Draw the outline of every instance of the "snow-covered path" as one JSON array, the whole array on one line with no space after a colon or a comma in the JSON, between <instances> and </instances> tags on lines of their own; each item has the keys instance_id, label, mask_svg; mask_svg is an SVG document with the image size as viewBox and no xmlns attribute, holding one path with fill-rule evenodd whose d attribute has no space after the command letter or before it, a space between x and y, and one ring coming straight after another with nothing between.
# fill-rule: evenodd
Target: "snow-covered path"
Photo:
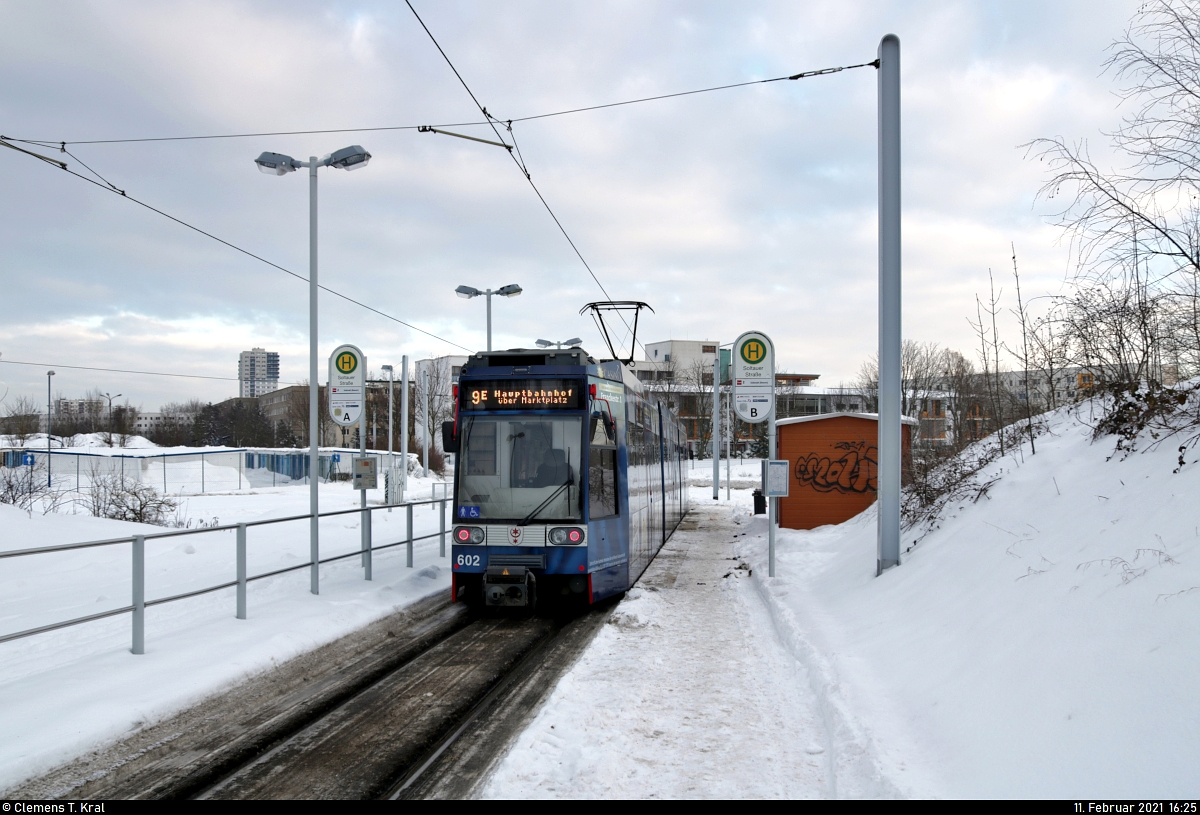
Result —
<instances>
[{"instance_id":1,"label":"snow-covered path","mask_svg":"<svg viewBox=\"0 0 1200 815\"><path fill-rule=\"evenodd\" d=\"M826 733L804 669L776 638L770 617L749 580L748 570L733 557L734 542L745 522L726 504L696 508L618 607L576 666L568 673L481 790L483 797L751 798L817 798L833 796Z\"/></svg>"}]
</instances>

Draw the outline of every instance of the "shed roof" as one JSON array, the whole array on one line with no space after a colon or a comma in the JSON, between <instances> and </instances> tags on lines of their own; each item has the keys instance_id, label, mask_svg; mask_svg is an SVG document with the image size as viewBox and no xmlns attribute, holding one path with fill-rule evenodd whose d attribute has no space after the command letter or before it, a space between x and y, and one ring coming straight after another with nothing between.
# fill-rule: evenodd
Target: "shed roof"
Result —
<instances>
[{"instance_id":1,"label":"shed roof","mask_svg":"<svg viewBox=\"0 0 1200 815\"><path fill-rule=\"evenodd\" d=\"M788 418L776 420L776 427L781 426L841 417L857 418L872 421L878 421L878 414L872 413L838 412L832 413ZM914 418L902 416L901 420L903 424L918 426L919 422Z\"/></svg>"}]
</instances>

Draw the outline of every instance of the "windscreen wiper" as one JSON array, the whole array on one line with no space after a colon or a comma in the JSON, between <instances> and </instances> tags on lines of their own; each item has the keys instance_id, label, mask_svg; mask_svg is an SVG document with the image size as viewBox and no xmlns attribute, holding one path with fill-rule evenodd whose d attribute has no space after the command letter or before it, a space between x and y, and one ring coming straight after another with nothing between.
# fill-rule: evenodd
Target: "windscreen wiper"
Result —
<instances>
[{"instance_id":1,"label":"windscreen wiper","mask_svg":"<svg viewBox=\"0 0 1200 815\"><path fill-rule=\"evenodd\" d=\"M574 484L573 478L569 478L565 483L560 486L522 520L518 524L518 526L525 526L537 515L544 509L565 489Z\"/></svg>"}]
</instances>

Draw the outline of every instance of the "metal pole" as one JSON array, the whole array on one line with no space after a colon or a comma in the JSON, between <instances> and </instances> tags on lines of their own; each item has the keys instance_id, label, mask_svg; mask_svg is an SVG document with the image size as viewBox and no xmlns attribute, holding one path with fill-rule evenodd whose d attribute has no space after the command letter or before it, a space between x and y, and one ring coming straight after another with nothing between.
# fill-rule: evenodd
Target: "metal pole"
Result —
<instances>
[{"instance_id":1,"label":"metal pole","mask_svg":"<svg viewBox=\"0 0 1200 815\"><path fill-rule=\"evenodd\" d=\"M877 536L877 574L900 563L901 399L901 214L900 45L898 37L889 34L881 40L878 51L879 194L879 416L877 425L879 506Z\"/></svg>"},{"instance_id":2,"label":"metal pole","mask_svg":"<svg viewBox=\"0 0 1200 815\"><path fill-rule=\"evenodd\" d=\"M407 484L408 462L407 463L408 445L409 407L409 396L408 355L402 355L402 378L401 411L402 424L401 437L401 488L400 499L402 503L405 499Z\"/></svg>"},{"instance_id":3,"label":"metal pole","mask_svg":"<svg viewBox=\"0 0 1200 815\"><path fill-rule=\"evenodd\" d=\"M319 595L319 523L318 478L319 474L318 357L318 279L317 157L313 156L309 158L310 220L309 330L310 334L309 414L310 436L309 465L310 533L310 592Z\"/></svg>"},{"instance_id":4,"label":"metal pole","mask_svg":"<svg viewBox=\"0 0 1200 815\"><path fill-rule=\"evenodd\" d=\"M165 496L167 492L166 458L165 454L162 457L163 479L163 492ZM77 476L77 482L78 480L78 474Z\"/></svg>"},{"instance_id":5,"label":"metal pole","mask_svg":"<svg viewBox=\"0 0 1200 815\"><path fill-rule=\"evenodd\" d=\"M768 522L769 532L768 536L769 552L769 563L768 576L775 577L775 532L776 498L768 498ZM771 413L768 422L769 446L768 460L774 460L776 456L776 417L774 401L774 391L772 388L772 400Z\"/></svg>"},{"instance_id":6,"label":"metal pole","mask_svg":"<svg viewBox=\"0 0 1200 815\"><path fill-rule=\"evenodd\" d=\"M427 366L423 371L422 396L423 394L423 419L422 423L423 431L423 473L424 477L428 478L430 474L429 465L429 441L430 433L428 425L429 421L429 384L430 380Z\"/></svg>"},{"instance_id":7,"label":"metal pole","mask_svg":"<svg viewBox=\"0 0 1200 815\"><path fill-rule=\"evenodd\" d=\"M245 453L243 452L238 454L239 474L239 490L243 489L242 488L242 476L243 462Z\"/></svg>"},{"instance_id":8,"label":"metal pole","mask_svg":"<svg viewBox=\"0 0 1200 815\"><path fill-rule=\"evenodd\" d=\"M202 493L206 492L205 479L205 462L204 453L201 453L202 475ZM124 468L124 462L122 459L122 465Z\"/></svg>"},{"instance_id":9,"label":"metal pole","mask_svg":"<svg viewBox=\"0 0 1200 815\"><path fill-rule=\"evenodd\" d=\"M145 605L144 557L145 543L144 536L139 535L133 538L132 553L132 603L133 607L132 618L132 653L136 655L144 654L144 627Z\"/></svg>"},{"instance_id":10,"label":"metal pole","mask_svg":"<svg viewBox=\"0 0 1200 815\"><path fill-rule=\"evenodd\" d=\"M406 522L407 536L407 543L406 566L410 568L413 566L413 506L411 503L406 506L407 514Z\"/></svg>"},{"instance_id":11,"label":"metal pole","mask_svg":"<svg viewBox=\"0 0 1200 815\"><path fill-rule=\"evenodd\" d=\"M711 432L713 467L713 500L719 500L720 479L719 462L720 397L719 388L719 379L720 357L718 343L718 352L714 360L713 377L713 398Z\"/></svg>"},{"instance_id":12,"label":"metal pole","mask_svg":"<svg viewBox=\"0 0 1200 815\"><path fill-rule=\"evenodd\" d=\"M47 374L47 425L46 429L47 439L47 484L48 488L52 488L51 441L52 410L51 389L51 378L55 373L52 371Z\"/></svg>"},{"instance_id":13,"label":"metal pole","mask_svg":"<svg viewBox=\"0 0 1200 815\"><path fill-rule=\"evenodd\" d=\"M488 289L486 291L486 311L487 317L486 321L487 327L487 351L492 351L492 327L491 304L492 290Z\"/></svg>"},{"instance_id":14,"label":"metal pole","mask_svg":"<svg viewBox=\"0 0 1200 815\"><path fill-rule=\"evenodd\" d=\"M725 400L725 425L724 434L726 441L725 449L726 457L726 500L731 502L731 448L733 432L733 425L730 415L730 402L732 401L731 397Z\"/></svg>"},{"instance_id":15,"label":"metal pole","mask_svg":"<svg viewBox=\"0 0 1200 815\"><path fill-rule=\"evenodd\" d=\"M389 365L389 383L388 438L388 472L385 482L392 477L392 471L394 470L393 439L394 435L393 424L394 411L393 407L394 389L394 369ZM389 505L388 512L392 512L391 501L390 494L385 496L386 501Z\"/></svg>"},{"instance_id":16,"label":"metal pole","mask_svg":"<svg viewBox=\"0 0 1200 815\"><path fill-rule=\"evenodd\" d=\"M370 582L373 578L372 565L372 547L373 543L372 532L372 516L370 510L365 510L365 531L364 535L366 547L364 554L365 565L364 563L365 572L364 579Z\"/></svg>"},{"instance_id":17,"label":"metal pole","mask_svg":"<svg viewBox=\"0 0 1200 815\"><path fill-rule=\"evenodd\" d=\"M236 548L236 576L237 582L236 619L247 619L246 598L247 576L246 527L246 523L239 523L237 527Z\"/></svg>"},{"instance_id":18,"label":"metal pole","mask_svg":"<svg viewBox=\"0 0 1200 815\"><path fill-rule=\"evenodd\" d=\"M362 566L367 570L369 558L368 552L369 544L369 514L366 509L367 503L366 489L360 489L360 507L362 511L360 515L360 533L362 554L361 558ZM365 408L360 415L359 424L360 442L360 457L365 456ZM365 359L363 363L365 368Z\"/></svg>"},{"instance_id":19,"label":"metal pole","mask_svg":"<svg viewBox=\"0 0 1200 815\"><path fill-rule=\"evenodd\" d=\"M444 498L439 504L440 535L439 540L439 557L443 559L446 555L445 549L446 535L446 506L447 502Z\"/></svg>"}]
</instances>

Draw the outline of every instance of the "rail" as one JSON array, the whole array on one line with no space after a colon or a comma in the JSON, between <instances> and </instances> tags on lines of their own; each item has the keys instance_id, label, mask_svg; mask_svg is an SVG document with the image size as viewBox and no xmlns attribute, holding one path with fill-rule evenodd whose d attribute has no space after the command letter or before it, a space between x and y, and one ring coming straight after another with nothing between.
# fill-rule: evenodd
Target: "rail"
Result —
<instances>
[{"instance_id":1,"label":"rail","mask_svg":"<svg viewBox=\"0 0 1200 815\"><path fill-rule=\"evenodd\" d=\"M126 613L132 613L132 653L144 654L144 616L146 608L236 587L236 619L247 619L247 585L251 582L286 573L354 557L362 557L365 580L372 580L373 553L406 545L406 567L413 568L413 543L439 537L439 557L446 557L446 512L449 496L444 494L441 498L317 513L317 519L358 513L363 516L361 550L322 558L254 575L247 575L247 533L249 528L312 519L311 513L233 524L170 530L164 532L30 548L0 552L0 560L89 548L132 543L132 593L130 605L93 614L52 623L0 636L0 643L7 642ZM235 530L237 535L235 580L166 597L145 600L145 542L197 534L208 534ZM379 545L375 545L371 532L371 512L404 508L407 514L405 539ZM438 532L417 536L413 535L413 507L437 505L440 516Z\"/></svg>"}]
</instances>

